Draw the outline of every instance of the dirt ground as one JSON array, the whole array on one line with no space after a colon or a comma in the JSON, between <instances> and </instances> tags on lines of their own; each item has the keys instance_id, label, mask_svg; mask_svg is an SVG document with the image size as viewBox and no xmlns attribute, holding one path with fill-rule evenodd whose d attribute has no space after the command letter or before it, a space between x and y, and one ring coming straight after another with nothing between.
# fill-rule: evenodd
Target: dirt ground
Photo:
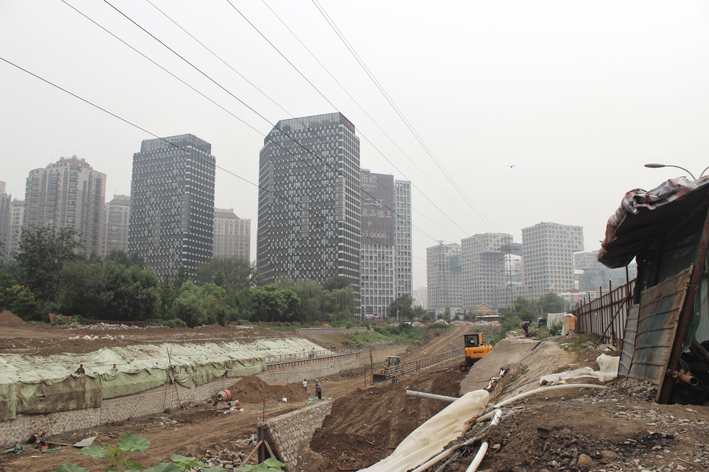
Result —
<instances>
[{"instance_id":1,"label":"dirt ground","mask_svg":"<svg viewBox=\"0 0 709 472\"><path fill-rule=\"evenodd\" d=\"M213 325L194 328L172 328L160 327L140 328L121 325L107 325L103 324L82 326L74 325L51 325L33 322L7 323L0 322L0 353L47 355L63 353L87 353L106 347L123 346L147 343L158 343L169 342L190 343L230 341L242 341L246 342L264 338L277 338L297 336L294 331L277 331L273 330ZM74 336L94 335L100 338L95 340L69 339Z\"/></svg>"},{"instance_id":2,"label":"dirt ground","mask_svg":"<svg viewBox=\"0 0 709 472\"><path fill-rule=\"evenodd\" d=\"M500 426L477 425L465 434L468 438L479 436L491 447L478 470L514 472L537 471L697 471L709 469L709 406L655 404L655 386L626 379L618 379L607 384L607 390L580 389L544 392L503 408L503 417ZM457 397L465 375L458 368L459 360L452 360L419 374L401 378L399 383L365 384L366 372L362 369L322 379L324 396L336 399L331 412L299 460L298 471L330 471L357 470L383 459L413 430L447 405L438 401L405 396L406 388ZM89 436L99 435L96 444L114 444L123 432L139 433L152 442L146 454L136 454L135 460L147 466L169 459L170 454L194 455L206 461L227 460L247 454L253 447L251 438L264 414L262 399L267 398L265 414L269 418L305 406L307 397L300 389L300 384L267 385L260 378L241 379L233 388L243 410L218 410L209 404L51 439L69 444ZM507 382L499 382L492 393L492 401L537 387L539 375L595 364L594 360L600 353L587 350L580 353L561 350L554 342L542 344L513 364ZM73 448L63 447L58 451L44 454L30 453L0 455L0 471L52 471L59 463L72 462L88 467L95 464L92 459L76 455ZM408 356L429 355L450 350L467 327L463 326L437 337ZM427 472L464 472L478 450L479 441L444 466L437 464ZM278 400L283 396L289 397L287 403Z\"/></svg>"}]
</instances>

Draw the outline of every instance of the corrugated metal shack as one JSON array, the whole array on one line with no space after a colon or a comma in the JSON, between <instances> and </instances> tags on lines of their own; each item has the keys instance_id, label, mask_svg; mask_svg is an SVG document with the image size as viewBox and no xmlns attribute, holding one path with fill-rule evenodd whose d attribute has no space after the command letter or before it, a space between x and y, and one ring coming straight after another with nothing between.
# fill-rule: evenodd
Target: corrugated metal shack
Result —
<instances>
[{"instance_id":1,"label":"corrugated metal shack","mask_svg":"<svg viewBox=\"0 0 709 472\"><path fill-rule=\"evenodd\" d=\"M701 179L695 182L680 178L671 179L649 192L639 189L628 192L617 211L609 220L604 241L598 255L598 261L610 268L625 267L635 258L638 265L638 275L635 283L618 289L619 294L609 293L610 303L599 301L597 310L581 307L576 310L581 331L598 333L605 338L619 341L622 346L620 374L633 378L651 381L658 386L658 402L663 403L704 403L709 389L709 355L709 275L707 257L709 242L709 179Z\"/></svg>"}]
</instances>

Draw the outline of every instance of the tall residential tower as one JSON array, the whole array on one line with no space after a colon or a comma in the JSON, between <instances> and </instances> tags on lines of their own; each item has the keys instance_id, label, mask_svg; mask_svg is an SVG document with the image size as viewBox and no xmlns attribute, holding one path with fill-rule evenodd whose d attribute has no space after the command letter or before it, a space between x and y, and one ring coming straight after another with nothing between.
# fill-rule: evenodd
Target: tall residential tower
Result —
<instances>
[{"instance_id":1,"label":"tall residential tower","mask_svg":"<svg viewBox=\"0 0 709 472\"><path fill-rule=\"evenodd\" d=\"M22 227L35 226L46 226L53 230L63 227L71 227L78 231L86 253L100 252L100 239L102 218L105 196L106 174L94 170L85 160L73 156L69 158L64 158L42 169L35 169L30 172L26 182L24 219Z\"/></svg>"},{"instance_id":2,"label":"tall residential tower","mask_svg":"<svg viewBox=\"0 0 709 472\"><path fill-rule=\"evenodd\" d=\"M191 134L142 141L140 153L134 153L131 189L131 206L128 247L129 252L138 254L145 259L146 266L152 267L160 277L176 275L180 265L184 266L192 277L196 276L197 265L209 261L213 254L213 240L215 157L211 155L211 144Z\"/></svg>"}]
</instances>

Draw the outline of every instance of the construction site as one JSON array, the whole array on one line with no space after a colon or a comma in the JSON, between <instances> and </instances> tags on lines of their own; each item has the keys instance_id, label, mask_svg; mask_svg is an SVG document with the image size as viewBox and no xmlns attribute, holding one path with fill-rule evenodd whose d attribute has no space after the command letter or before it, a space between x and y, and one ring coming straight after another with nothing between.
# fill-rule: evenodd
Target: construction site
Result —
<instances>
[{"instance_id":1,"label":"construction site","mask_svg":"<svg viewBox=\"0 0 709 472\"><path fill-rule=\"evenodd\" d=\"M617 376L619 353L612 345L596 344L588 336L574 334L538 339L512 332L469 368L463 368L467 332L493 333L495 328L464 324L427 332L425 339L412 345L353 350L346 347L346 329L329 329L289 331L212 326L191 329L143 328L109 325L57 326L24 323L4 313L0 333L0 362L2 366L0 437L5 454L0 455L0 471L51 471L68 462L92 470L104 470L95 459L77 454L79 441L105 446L113 445L125 433L137 434L151 442L146 452L135 454L134 460L147 467L170 460L173 454L194 457L205 465L192 470L234 469L273 457L287 464L290 471L350 471L587 470L706 470L709 466L709 408L705 405L660 405L656 401L657 385ZM316 397L315 383L320 383L322 400ZM81 364L86 373L75 374ZM521 395L542 388L546 391Z\"/></svg>"}]
</instances>

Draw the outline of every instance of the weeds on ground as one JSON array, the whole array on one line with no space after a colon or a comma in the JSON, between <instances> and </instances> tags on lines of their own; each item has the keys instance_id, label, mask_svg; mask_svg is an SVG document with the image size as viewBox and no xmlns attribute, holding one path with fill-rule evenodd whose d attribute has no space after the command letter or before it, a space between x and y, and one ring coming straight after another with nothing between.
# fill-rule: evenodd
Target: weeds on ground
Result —
<instances>
[{"instance_id":1,"label":"weeds on ground","mask_svg":"<svg viewBox=\"0 0 709 472\"><path fill-rule=\"evenodd\" d=\"M428 324L426 325L426 329L448 329L453 327L453 325L448 325L447 323L441 322L435 322L437 323Z\"/></svg>"},{"instance_id":2,"label":"weeds on ground","mask_svg":"<svg viewBox=\"0 0 709 472\"><path fill-rule=\"evenodd\" d=\"M353 341L350 344L351 347L356 347L364 344L380 342L389 340L385 336L381 334L374 331L366 331L362 332L358 332L351 334L345 336Z\"/></svg>"},{"instance_id":3,"label":"weeds on ground","mask_svg":"<svg viewBox=\"0 0 709 472\"><path fill-rule=\"evenodd\" d=\"M158 463L153 468L148 468L132 461L129 457L136 452L146 452L151 442L142 436L126 433L120 437L116 446L106 448L96 445L86 446L76 454L89 456L95 459L109 463L106 472L131 472L139 470L145 472L183 472L191 470L195 467L204 467L204 463L193 457L187 457L179 455L172 455L170 463ZM288 465L269 457L266 461L257 465L244 465L234 472L282 472L282 468ZM53 472L90 472L89 469L70 463L59 465ZM205 472L216 472L225 470L214 466L207 469L201 469Z\"/></svg>"},{"instance_id":4,"label":"weeds on ground","mask_svg":"<svg viewBox=\"0 0 709 472\"><path fill-rule=\"evenodd\" d=\"M571 338L567 337L565 344L564 348L579 354L588 349L592 348L599 339L599 335L592 333L585 333L578 335Z\"/></svg>"},{"instance_id":5,"label":"weeds on ground","mask_svg":"<svg viewBox=\"0 0 709 472\"><path fill-rule=\"evenodd\" d=\"M520 377L524 375L528 372L528 368L525 364L521 364L512 372L507 373L499 382L498 387L500 394L504 394L508 386L510 385Z\"/></svg>"}]
</instances>

